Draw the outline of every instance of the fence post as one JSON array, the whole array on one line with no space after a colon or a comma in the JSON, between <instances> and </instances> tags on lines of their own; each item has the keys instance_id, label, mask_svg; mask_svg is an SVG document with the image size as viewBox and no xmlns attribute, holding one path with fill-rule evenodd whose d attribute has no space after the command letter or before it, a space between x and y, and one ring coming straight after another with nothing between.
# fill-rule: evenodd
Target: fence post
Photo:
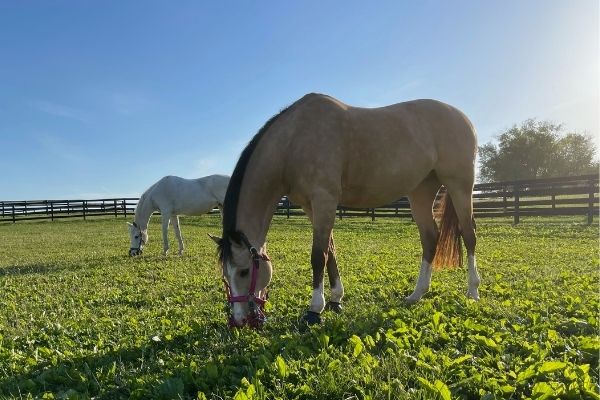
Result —
<instances>
[{"instance_id":1,"label":"fence post","mask_svg":"<svg viewBox=\"0 0 600 400\"><path fill-rule=\"evenodd\" d=\"M372 208L371 211L371 220L374 221L375 221L375 208Z\"/></svg>"},{"instance_id":2,"label":"fence post","mask_svg":"<svg viewBox=\"0 0 600 400\"><path fill-rule=\"evenodd\" d=\"M5 214L4 203L2 200L2 216L4 219Z\"/></svg>"},{"instance_id":3,"label":"fence post","mask_svg":"<svg viewBox=\"0 0 600 400\"><path fill-rule=\"evenodd\" d=\"M55 220L54 219L54 207L53 202L50 203L50 207L51 221Z\"/></svg>"},{"instance_id":4,"label":"fence post","mask_svg":"<svg viewBox=\"0 0 600 400\"><path fill-rule=\"evenodd\" d=\"M290 216L290 202L289 198L286 198L287 213L287 217L289 220Z\"/></svg>"},{"instance_id":5,"label":"fence post","mask_svg":"<svg viewBox=\"0 0 600 400\"><path fill-rule=\"evenodd\" d=\"M520 196L519 194L520 188L518 183L515 183L513 188L515 201L514 202L514 224L517 225L520 221L520 212L519 208Z\"/></svg>"},{"instance_id":6,"label":"fence post","mask_svg":"<svg viewBox=\"0 0 600 400\"><path fill-rule=\"evenodd\" d=\"M70 200L67 200L67 214L70 214Z\"/></svg>"},{"instance_id":7,"label":"fence post","mask_svg":"<svg viewBox=\"0 0 600 400\"><path fill-rule=\"evenodd\" d=\"M589 184L589 188L588 209L588 218L587 220L588 224L592 224L593 222L594 209L593 205L594 205L595 183L593 179L590 179Z\"/></svg>"},{"instance_id":8,"label":"fence post","mask_svg":"<svg viewBox=\"0 0 600 400\"><path fill-rule=\"evenodd\" d=\"M115 199L113 200L114 204L114 213L116 219L118 215L117 212L117 200Z\"/></svg>"},{"instance_id":9,"label":"fence post","mask_svg":"<svg viewBox=\"0 0 600 400\"><path fill-rule=\"evenodd\" d=\"M126 201L123 199L122 201L124 213L124 217L127 218L127 208Z\"/></svg>"},{"instance_id":10,"label":"fence post","mask_svg":"<svg viewBox=\"0 0 600 400\"><path fill-rule=\"evenodd\" d=\"M15 208L13 203L12 208L12 220L14 224L16 222L15 217Z\"/></svg>"},{"instance_id":11,"label":"fence post","mask_svg":"<svg viewBox=\"0 0 600 400\"><path fill-rule=\"evenodd\" d=\"M82 204L83 214L83 219L86 220L86 215L87 201L83 200Z\"/></svg>"}]
</instances>

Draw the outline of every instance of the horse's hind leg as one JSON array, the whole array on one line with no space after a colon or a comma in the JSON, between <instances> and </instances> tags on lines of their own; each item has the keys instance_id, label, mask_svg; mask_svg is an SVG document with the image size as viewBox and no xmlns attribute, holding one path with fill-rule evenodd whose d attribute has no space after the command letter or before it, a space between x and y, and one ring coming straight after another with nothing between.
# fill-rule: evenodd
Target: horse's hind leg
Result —
<instances>
[{"instance_id":1,"label":"horse's hind leg","mask_svg":"<svg viewBox=\"0 0 600 400\"><path fill-rule=\"evenodd\" d=\"M477 269L475 255L476 240L475 223L473 216L472 199L472 184L452 184L452 182L448 182L447 186L459 223L461 230L461 235L467 250L468 264L468 285L467 296L476 300L480 299L478 290L480 283L480 277Z\"/></svg>"},{"instance_id":2,"label":"horse's hind leg","mask_svg":"<svg viewBox=\"0 0 600 400\"><path fill-rule=\"evenodd\" d=\"M432 269L432 264L435 254L438 235L438 229L434 219L432 209L435 198L438 191L441 186L435 175L431 175L409 194L409 198L412 214L418 228L423 251L419 276L414 290L412 294L406 298L407 303L412 304L420 300L424 294L428 292L431 283Z\"/></svg>"},{"instance_id":3,"label":"horse's hind leg","mask_svg":"<svg viewBox=\"0 0 600 400\"><path fill-rule=\"evenodd\" d=\"M180 257L183 253L184 249L184 244L182 234L180 229L179 218L176 214L170 217L170 218L176 238L177 238L179 247L179 253Z\"/></svg>"}]
</instances>

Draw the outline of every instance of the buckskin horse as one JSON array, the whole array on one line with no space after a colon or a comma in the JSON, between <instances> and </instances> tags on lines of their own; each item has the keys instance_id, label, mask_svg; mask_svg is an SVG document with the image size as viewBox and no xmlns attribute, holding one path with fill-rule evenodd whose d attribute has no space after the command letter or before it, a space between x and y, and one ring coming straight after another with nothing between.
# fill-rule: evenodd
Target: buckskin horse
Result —
<instances>
[{"instance_id":1,"label":"buckskin horse","mask_svg":"<svg viewBox=\"0 0 600 400\"><path fill-rule=\"evenodd\" d=\"M360 108L347 105L327 95L309 93L267 121L244 149L235 167L224 200L222 238L212 237L216 242L232 312L229 324L260 326L264 320L262 306L265 301L264 292L272 277L272 264L266 253L265 240L277 204L283 195L302 207L312 224L313 234L311 259L312 269L312 297L305 319L309 324L318 323L325 304L323 279L326 266L331 292L329 307L339 312L344 289L338 269L332 232L338 205L360 208L375 207L408 195L414 220L418 227L423 252L419 275L414 292L405 299L409 303L417 302L429 290L433 265L450 266L462 264L461 235L466 248L468 259L468 283L467 296L478 300L479 277L475 256L476 239L472 205L475 157L477 145L474 127L465 115L454 107L435 100L422 99L376 108ZM439 227L433 216L433 204L442 185L447 189L442 196Z\"/></svg>"}]
</instances>

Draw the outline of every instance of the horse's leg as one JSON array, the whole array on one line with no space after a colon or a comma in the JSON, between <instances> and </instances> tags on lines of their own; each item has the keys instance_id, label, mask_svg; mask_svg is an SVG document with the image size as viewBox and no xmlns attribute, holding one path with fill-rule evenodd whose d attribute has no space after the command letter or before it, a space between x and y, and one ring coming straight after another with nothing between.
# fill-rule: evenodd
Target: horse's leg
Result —
<instances>
[{"instance_id":1,"label":"horse's leg","mask_svg":"<svg viewBox=\"0 0 600 400\"><path fill-rule=\"evenodd\" d=\"M169 248L168 237L168 229L170 221L169 213L161 211L162 228L163 242L163 254L166 256L168 252Z\"/></svg>"},{"instance_id":2,"label":"horse's leg","mask_svg":"<svg viewBox=\"0 0 600 400\"><path fill-rule=\"evenodd\" d=\"M341 301L344 295L344 289L339 272L337 264L333 233L331 233L331 237L328 249L326 266L330 285L331 294L330 301L326 304L326 308L338 313L341 312ZM312 209L308 207L303 207L303 210L308 217L311 223L313 222L313 218Z\"/></svg>"},{"instance_id":3,"label":"horse's leg","mask_svg":"<svg viewBox=\"0 0 600 400\"><path fill-rule=\"evenodd\" d=\"M447 187L450 196L456 213L461 230L461 235L467 250L468 264L468 285L467 296L476 300L480 299L478 290L480 283L480 277L477 270L475 254L476 241L475 224L473 215L472 196L473 180L451 180L444 183Z\"/></svg>"},{"instance_id":4,"label":"horse's leg","mask_svg":"<svg viewBox=\"0 0 600 400\"><path fill-rule=\"evenodd\" d=\"M337 205L337 200L327 196L317 198L313 198L312 203L313 242L311 256L311 263L313 271L313 290L312 297L308 312L304 319L310 324L320 323L320 314L323 310L325 305L324 290L323 282L325 265L327 265L331 239L331 235L335 219L335 213Z\"/></svg>"},{"instance_id":5,"label":"horse's leg","mask_svg":"<svg viewBox=\"0 0 600 400\"><path fill-rule=\"evenodd\" d=\"M327 269L331 293L330 301L327 303L326 308L338 313L342 311L341 305L341 301L344 294L344 289L339 272L337 264L335 247L333 233L331 235L328 251L327 264Z\"/></svg>"},{"instance_id":6,"label":"horse's leg","mask_svg":"<svg viewBox=\"0 0 600 400\"><path fill-rule=\"evenodd\" d=\"M176 237L178 241L179 249L179 253L180 257L183 253L184 249L184 244L182 234L180 229L179 218L177 215L174 215L170 217L170 221L173 227L174 232Z\"/></svg>"},{"instance_id":7,"label":"horse's leg","mask_svg":"<svg viewBox=\"0 0 600 400\"><path fill-rule=\"evenodd\" d=\"M423 252L422 257L419 275L415 288L412 294L406 298L407 303L412 304L420 300L430 287L432 272L432 264L435 254L438 235L438 229L433 216L432 207L437 193L441 185L435 176L430 176L416 187L409 195L409 199L413 218L417 225L419 232Z\"/></svg>"}]
</instances>

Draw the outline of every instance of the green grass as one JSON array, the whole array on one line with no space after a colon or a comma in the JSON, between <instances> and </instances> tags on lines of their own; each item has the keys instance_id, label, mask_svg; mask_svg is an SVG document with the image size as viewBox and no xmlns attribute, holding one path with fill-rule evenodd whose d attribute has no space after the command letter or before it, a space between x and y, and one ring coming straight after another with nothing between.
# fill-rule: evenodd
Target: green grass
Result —
<instances>
[{"instance_id":1,"label":"green grass","mask_svg":"<svg viewBox=\"0 0 600 400\"><path fill-rule=\"evenodd\" d=\"M269 233L269 252L275 268L268 310L269 321L262 331L227 329L223 290L213 244L205 233L220 233L219 217L181 218L187 246L186 255L161 257L160 224L153 218L149 243L143 257L132 259L126 256L129 245L124 219L0 224L0 398L136 398L425 399L473 398L492 399L598 398L598 357L600 346L598 323L598 225L587 227L580 218L527 218L520 226L511 226L509 220L479 220L478 260L482 281L480 302L465 299L466 271L461 269L434 272L431 292L416 306L405 306L402 299L414 289L421 253L415 225L405 220L355 218L337 222L335 233L340 267L346 290L343 314L325 313L323 325L304 330L298 322L310 299L311 268L309 262L311 231L306 218L275 218Z\"/></svg>"}]
</instances>

